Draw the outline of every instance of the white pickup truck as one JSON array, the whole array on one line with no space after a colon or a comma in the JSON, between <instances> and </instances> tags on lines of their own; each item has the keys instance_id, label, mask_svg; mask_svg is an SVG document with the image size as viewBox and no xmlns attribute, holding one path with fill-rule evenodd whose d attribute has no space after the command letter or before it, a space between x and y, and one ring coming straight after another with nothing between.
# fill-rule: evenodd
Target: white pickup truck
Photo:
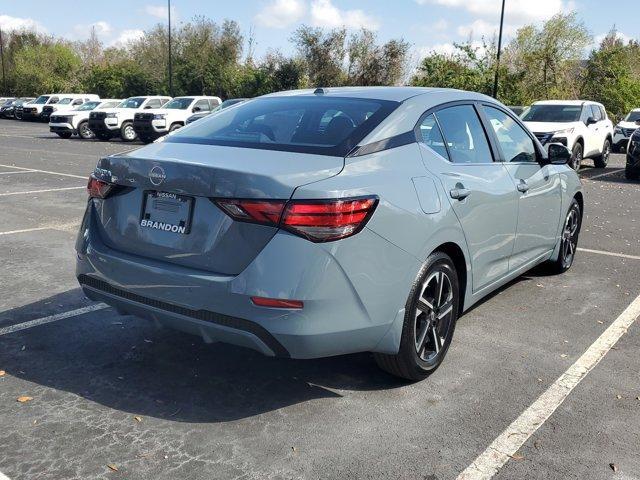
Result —
<instances>
[{"instance_id":1,"label":"white pickup truck","mask_svg":"<svg viewBox=\"0 0 640 480\"><path fill-rule=\"evenodd\" d=\"M161 107L172 99L166 96L138 96L128 98L115 108L105 109L91 113L89 117L89 127L95 134L96 138L105 141L115 137L120 136L124 142L129 142L136 140L137 135L133 128L133 122L136 112L155 109Z\"/></svg>"},{"instance_id":2,"label":"white pickup truck","mask_svg":"<svg viewBox=\"0 0 640 480\"><path fill-rule=\"evenodd\" d=\"M154 109L149 111L136 113L133 124L133 128L141 140L147 144L158 138L185 125L186 121L193 113L210 111L222 103L220 97L204 96L186 96L184 97L177 97L159 109Z\"/></svg>"},{"instance_id":3,"label":"white pickup truck","mask_svg":"<svg viewBox=\"0 0 640 480\"><path fill-rule=\"evenodd\" d=\"M49 117L49 123L50 131L57 134L62 138L70 138L74 133L84 139L91 139L95 136L88 126L88 121L90 113L97 110L114 107L120 104L123 100L115 99L101 99L87 102L72 110L57 111Z\"/></svg>"},{"instance_id":4,"label":"white pickup truck","mask_svg":"<svg viewBox=\"0 0 640 480\"><path fill-rule=\"evenodd\" d=\"M24 105L22 117L23 120L38 120L48 122L51 115L54 112L73 109L81 105L85 102L99 100L100 96L92 94L49 94L42 95L28 105Z\"/></svg>"},{"instance_id":5,"label":"white pickup truck","mask_svg":"<svg viewBox=\"0 0 640 480\"><path fill-rule=\"evenodd\" d=\"M551 143L562 143L573 153L570 164L575 170L579 169L583 159L588 158L593 159L595 167L600 168L606 167L612 149L613 137L613 125L606 112L603 105L595 102L578 100L566 101L551 100L537 102L532 105L520 116L524 123L534 134L543 145Z\"/></svg>"}]
</instances>

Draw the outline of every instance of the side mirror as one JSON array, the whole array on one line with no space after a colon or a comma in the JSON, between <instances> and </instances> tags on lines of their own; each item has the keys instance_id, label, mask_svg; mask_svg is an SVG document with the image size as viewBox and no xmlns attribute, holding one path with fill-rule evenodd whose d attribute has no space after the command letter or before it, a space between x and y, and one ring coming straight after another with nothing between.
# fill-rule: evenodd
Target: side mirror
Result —
<instances>
[{"instance_id":1,"label":"side mirror","mask_svg":"<svg viewBox=\"0 0 640 480\"><path fill-rule=\"evenodd\" d=\"M143 108L146 109L152 109L153 107L149 105L147 105Z\"/></svg>"},{"instance_id":2,"label":"side mirror","mask_svg":"<svg viewBox=\"0 0 640 480\"><path fill-rule=\"evenodd\" d=\"M586 125L589 126L594 124L597 123L594 117L589 117L586 121Z\"/></svg>"},{"instance_id":3,"label":"side mirror","mask_svg":"<svg viewBox=\"0 0 640 480\"><path fill-rule=\"evenodd\" d=\"M192 111L193 113L200 112L201 110L201 108L197 106L195 107L193 107Z\"/></svg>"},{"instance_id":4,"label":"side mirror","mask_svg":"<svg viewBox=\"0 0 640 480\"><path fill-rule=\"evenodd\" d=\"M565 146L559 143L552 143L548 145L548 163L555 165L563 165L568 164L570 160L572 155L571 151Z\"/></svg>"}]
</instances>

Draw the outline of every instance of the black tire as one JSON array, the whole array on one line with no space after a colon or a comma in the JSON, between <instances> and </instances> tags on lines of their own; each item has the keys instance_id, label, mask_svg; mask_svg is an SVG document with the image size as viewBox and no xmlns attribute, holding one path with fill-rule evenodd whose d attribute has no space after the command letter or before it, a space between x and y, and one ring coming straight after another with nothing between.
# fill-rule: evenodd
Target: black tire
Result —
<instances>
[{"instance_id":1,"label":"black tire","mask_svg":"<svg viewBox=\"0 0 640 480\"><path fill-rule=\"evenodd\" d=\"M625 178L628 180L640 180L640 172L637 170L633 171L630 167L626 167L625 170Z\"/></svg>"},{"instance_id":2,"label":"black tire","mask_svg":"<svg viewBox=\"0 0 640 480\"><path fill-rule=\"evenodd\" d=\"M611 141L607 138L604 143L602 150L602 154L594 158L594 166L597 168L606 168L611 152Z\"/></svg>"},{"instance_id":3,"label":"black tire","mask_svg":"<svg viewBox=\"0 0 640 480\"><path fill-rule=\"evenodd\" d=\"M563 229L559 243L559 251L558 258L554 261L548 261L547 266L552 273L560 274L565 272L570 269L574 261L578 243L582 219L582 213L578 202L574 197L569 208L563 224Z\"/></svg>"},{"instance_id":4,"label":"black tire","mask_svg":"<svg viewBox=\"0 0 640 480\"><path fill-rule=\"evenodd\" d=\"M584 152L584 148L580 142L576 142L572 150L572 155L570 161L570 166L576 171L580 170L581 163L583 159Z\"/></svg>"},{"instance_id":5,"label":"black tire","mask_svg":"<svg viewBox=\"0 0 640 480\"><path fill-rule=\"evenodd\" d=\"M171 132L183 127L183 125L178 123L173 123L175 124L172 124L169 130L169 132Z\"/></svg>"},{"instance_id":6,"label":"black tire","mask_svg":"<svg viewBox=\"0 0 640 480\"><path fill-rule=\"evenodd\" d=\"M86 140L95 138L95 136L94 132L90 129L88 125L88 121L83 121L81 122L80 122L77 129L79 137Z\"/></svg>"},{"instance_id":7,"label":"black tire","mask_svg":"<svg viewBox=\"0 0 640 480\"><path fill-rule=\"evenodd\" d=\"M56 132L59 137L64 139L68 139L71 138L72 134L71 132Z\"/></svg>"},{"instance_id":8,"label":"black tire","mask_svg":"<svg viewBox=\"0 0 640 480\"><path fill-rule=\"evenodd\" d=\"M435 371L442 364L452 340L459 311L460 294L458 277L454 264L449 256L441 252L434 252L428 258L413 284L405 306L405 315L399 351L396 355L374 353L374 357L379 367L391 374L412 381L422 380ZM443 287L440 291L440 283Z\"/></svg>"},{"instance_id":9,"label":"black tire","mask_svg":"<svg viewBox=\"0 0 640 480\"><path fill-rule=\"evenodd\" d=\"M133 123L129 121L130 122L123 122L120 131L120 136L124 142L130 142L134 141L139 137L133 128Z\"/></svg>"}]
</instances>

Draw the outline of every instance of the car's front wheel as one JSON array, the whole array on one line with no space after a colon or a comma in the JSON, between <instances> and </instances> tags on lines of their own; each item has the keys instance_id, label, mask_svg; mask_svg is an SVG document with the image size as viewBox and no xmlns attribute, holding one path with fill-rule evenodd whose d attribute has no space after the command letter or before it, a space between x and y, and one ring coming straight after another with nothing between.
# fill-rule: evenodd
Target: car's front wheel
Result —
<instances>
[{"instance_id":1,"label":"car's front wheel","mask_svg":"<svg viewBox=\"0 0 640 480\"><path fill-rule=\"evenodd\" d=\"M412 287L405 308L405 315L399 351L396 355L374 354L377 363L382 369L396 376L414 381L423 379L436 370L444 359L452 340L459 311L460 295L458 277L454 264L449 256L441 252L436 252L430 255Z\"/></svg>"},{"instance_id":2,"label":"car's front wheel","mask_svg":"<svg viewBox=\"0 0 640 480\"><path fill-rule=\"evenodd\" d=\"M597 168L606 168L612 150L611 141L608 139L606 139L603 146L601 155L600 155L594 159L594 166Z\"/></svg>"},{"instance_id":3,"label":"car's front wheel","mask_svg":"<svg viewBox=\"0 0 640 480\"><path fill-rule=\"evenodd\" d=\"M123 141L127 142L131 142L137 139L137 135L133 127L133 126L132 122L124 122L122 126L121 127L121 137Z\"/></svg>"},{"instance_id":4,"label":"car's front wheel","mask_svg":"<svg viewBox=\"0 0 640 480\"><path fill-rule=\"evenodd\" d=\"M575 171L579 171L580 169L584 153L582 144L577 141L572 150L572 155L570 161L570 165Z\"/></svg>"},{"instance_id":5,"label":"car's front wheel","mask_svg":"<svg viewBox=\"0 0 640 480\"><path fill-rule=\"evenodd\" d=\"M566 271L572 266L577 248L579 235L581 227L582 216L580 206L574 197L567 214L559 242L559 251L558 258L554 261L550 261L549 265L554 273L562 273Z\"/></svg>"},{"instance_id":6,"label":"car's front wheel","mask_svg":"<svg viewBox=\"0 0 640 480\"><path fill-rule=\"evenodd\" d=\"M78 126L77 130L79 135L82 139L91 139L95 138L95 135L93 131L89 128L88 123L87 121L82 121Z\"/></svg>"}]
</instances>

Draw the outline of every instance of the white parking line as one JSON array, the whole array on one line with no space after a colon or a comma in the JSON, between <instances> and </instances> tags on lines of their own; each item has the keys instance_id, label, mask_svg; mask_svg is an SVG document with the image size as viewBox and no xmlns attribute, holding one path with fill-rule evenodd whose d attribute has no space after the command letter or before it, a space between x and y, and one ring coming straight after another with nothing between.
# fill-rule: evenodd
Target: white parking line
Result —
<instances>
[{"instance_id":1,"label":"white parking line","mask_svg":"<svg viewBox=\"0 0 640 480\"><path fill-rule=\"evenodd\" d=\"M580 247L580 248L576 249L583 252L604 255L630 259L639 260L640 260L640 256L636 256L632 255L617 253L605 251L589 249Z\"/></svg>"},{"instance_id":2,"label":"white parking line","mask_svg":"<svg viewBox=\"0 0 640 480\"><path fill-rule=\"evenodd\" d=\"M14 171L0 172L0 175L6 175L21 174L32 173L35 171L30 169L31 170L18 171Z\"/></svg>"},{"instance_id":3,"label":"white parking line","mask_svg":"<svg viewBox=\"0 0 640 480\"><path fill-rule=\"evenodd\" d=\"M50 323L65 319L108 308L106 304L99 303L97 304L57 314L5 327L0 329L0 336L20 331L41 325Z\"/></svg>"},{"instance_id":4,"label":"white parking line","mask_svg":"<svg viewBox=\"0 0 640 480\"><path fill-rule=\"evenodd\" d=\"M0 193L0 197L29 194L43 193L61 191L75 190L82 189L86 189L86 186L80 186L76 187L69 187L49 189L36 190L28 191L14 192L4 193Z\"/></svg>"},{"instance_id":5,"label":"white parking line","mask_svg":"<svg viewBox=\"0 0 640 480\"><path fill-rule=\"evenodd\" d=\"M74 231L79 225L79 223L75 223L63 224L47 225L39 227L9 231L0 232L0 236L16 234L33 232L45 230Z\"/></svg>"},{"instance_id":6,"label":"white parking line","mask_svg":"<svg viewBox=\"0 0 640 480\"><path fill-rule=\"evenodd\" d=\"M473 461L456 479L461 480L487 480L492 478L520 448L545 422L563 402L573 390L604 357L632 325L640 314L640 294L568 370L559 377L546 391L494 440L492 444Z\"/></svg>"},{"instance_id":7,"label":"white parking line","mask_svg":"<svg viewBox=\"0 0 640 480\"><path fill-rule=\"evenodd\" d=\"M82 176L71 174L56 172L43 170L27 168L9 165L0 164L0 167L11 168L19 170L32 172L43 173L54 175L64 176L69 177L82 179L84 180L88 180L88 175Z\"/></svg>"},{"instance_id":8,"label":"white parking line","mask_svg":"<svg viewBox=\"0 0 640 480\"><path fill-rule=\"evenodd\" d=\"M592 180L615 174L621 172L622 172L626 169L619 169L613 171L597 175L589 177L585 176L581 178L587 180Z\"/></svg>"}]
</instances>

